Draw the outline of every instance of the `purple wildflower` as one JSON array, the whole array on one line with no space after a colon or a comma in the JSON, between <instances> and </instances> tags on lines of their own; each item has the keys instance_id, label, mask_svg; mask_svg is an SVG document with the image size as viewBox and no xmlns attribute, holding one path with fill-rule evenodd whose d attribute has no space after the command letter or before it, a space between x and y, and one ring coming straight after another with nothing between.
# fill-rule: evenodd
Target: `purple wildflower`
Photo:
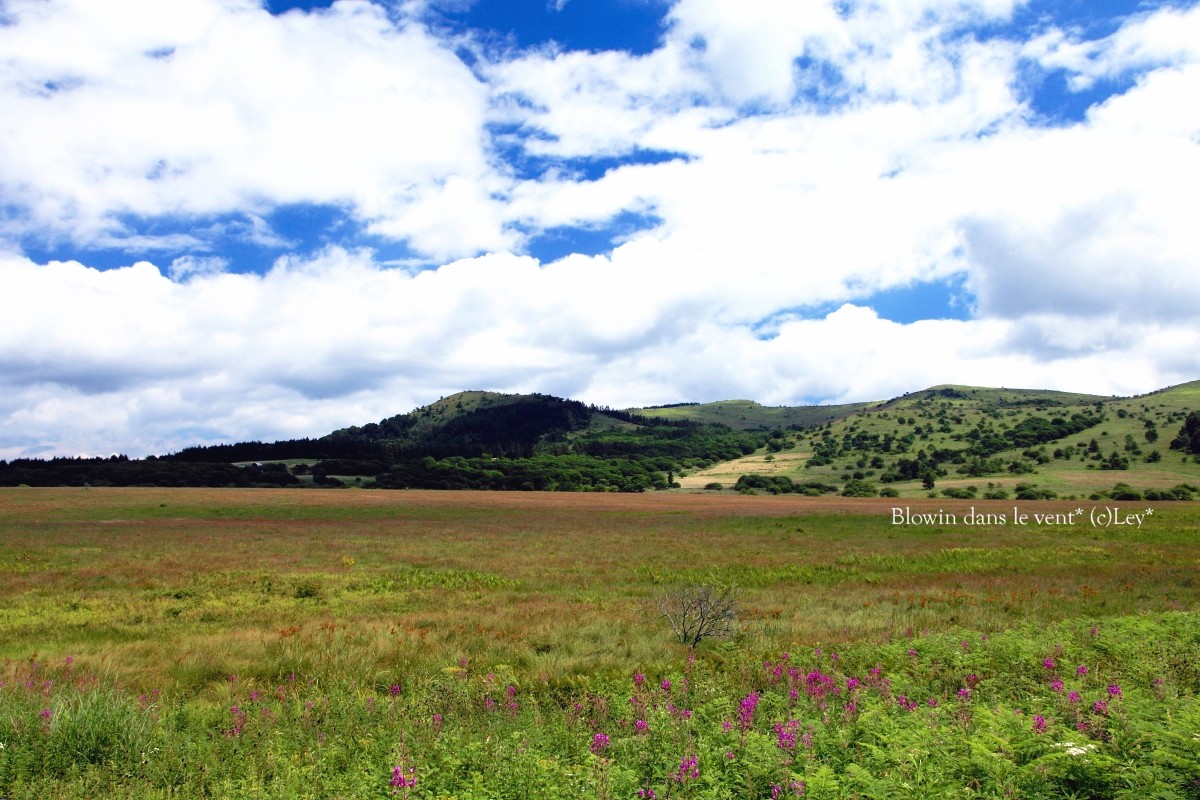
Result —
<instances>
[{"instance_id":1,"label":"purple wildflower","mask_svg":"<svg viewBox=\"0 0 1200 800\"><path fill-rule=\"evenodd\" d=\"M1089 668L1085 665L1079 665L1076 670L1076 675L1080 677L1086 676L1089 672Z\"/></svg>"},{"instance_id":2,"label":"purple wildflower","mask_svg":"<svg viewBox=\"0 0 1200 800\"><path fill-rule=\"evenodd\" d=\"M679 767L671 778L676 782L682 784L688 781L699 777L698 762L696 755L686 756L682 759Z\"/></svg>"},{"instance_id":3,"label":"purple wildflower","mask_svg":"<svg viewBox=\"0 0 1200 800\"><path fill-rule=\"evenodd\" d=\"M610 741L608 736L603 733L596 733L590 747L591 752L596 755L600 755L603 751L609 747Z\"/></svg>"},{"instance_id":4,"label":"purple wildflower","mask_svg":"<svg viewBox=\"0 0 1200 800\"><path fill-rule=\"evenodd\" d=\"M777 740L776 745L779 749L787 751L794 750L796 746L796 733L799 723L797 720L790 720L785 724L776 724L774 728L777 735Z\"/></svg>"},{"instance_id":5,"label":"purple wildflower","mask_svg":"<svg viewBox=\"0 0 1200 800\"><path fill-rule=\"evenodd\" d=\"M752 692L742 700L739 713L739 722L742 732L750 731L753 723L753 719L759 700L759 696L757 692Z\"/></svg>"},{"instance_id":6,"label":"purple wildflower","mask_svg":"<svg viewBox=\"0 0 1200 800\"><path fill-rule=\"evenodd\" d=\"M1045 718L1041 715L1034 715L1032 728L1033 732L1040 734L1045 732L1047 725Z\"/></svg>"},{"instance_id":7,"label":"purple wildflower","mask_svg":"<svg viewBox=\"0 0 1200 800\"><path fill-rule=\"evenodd\" d=\"M398 765L393 768L390 784L393 788L393 794L398 794L403 788L405 797L408 795L408 790L412 789L417 784L417 776L414 768L410 766L406 771Z\"/></svg>"}]
</instances>

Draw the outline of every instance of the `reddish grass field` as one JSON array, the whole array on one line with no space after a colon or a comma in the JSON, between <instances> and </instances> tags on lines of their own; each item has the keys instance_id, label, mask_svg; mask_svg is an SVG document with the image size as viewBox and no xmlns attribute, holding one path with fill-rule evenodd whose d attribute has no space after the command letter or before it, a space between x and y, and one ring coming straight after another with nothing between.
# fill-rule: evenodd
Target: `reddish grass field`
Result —
<instances>
[{"instance_id":1,"label":"reddish grass field","mask_svg":"<svg viewBox=\"0 0 1200 800\"><path fill-rule=\"evenodd\" d=\"M35 652L101 661L113 673L139 686L175 686L199 692L231 671L269 673L278 663L337 640L336 658L315 668L365 673L402 664L436 667L469 655L537 674L564 675L619 671L666 657L669 634L652 607L656 592L679 583L732 583L742 590L743 631L737 646L755 651L964 627L992 631L1026 621L1194 608L1200 596L1197 504L1160 504L1140 528L1097 528L1081 517L1072 525L967 525L965 512L1067 514L1081 505L1070 501L1039 502L866 499L671 493L613 494L183 489L0 489L0 657L23 658ZM894 525L893 508L958 514L957 524Z\"/></svg>"}]
</instances>

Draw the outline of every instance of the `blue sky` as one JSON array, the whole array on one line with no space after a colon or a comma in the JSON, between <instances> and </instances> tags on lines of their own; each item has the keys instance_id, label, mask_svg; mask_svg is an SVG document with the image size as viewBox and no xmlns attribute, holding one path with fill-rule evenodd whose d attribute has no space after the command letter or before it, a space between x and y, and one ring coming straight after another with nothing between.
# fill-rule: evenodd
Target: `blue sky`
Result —
<instances>
[{"instance_id":1,"label":"blue sky","mask_svg":"<svg viewBox=\"0 0 1200 800\"><path fill-rule=\"evenodd\" d=\"M9 0L3 5L0 146L0 275L8 308L0 321L0 459L27 454L154 453L202 442L306 436L400 412L463 388L548 392L615 406L747 397L772 405L876 399L947 382L1133 394L1200 377L1198 193L1200 166L1200 10L1195 2L1046 0L548 0L350 0L303 2L240 0Z\"/></svg>"}]
</instances>

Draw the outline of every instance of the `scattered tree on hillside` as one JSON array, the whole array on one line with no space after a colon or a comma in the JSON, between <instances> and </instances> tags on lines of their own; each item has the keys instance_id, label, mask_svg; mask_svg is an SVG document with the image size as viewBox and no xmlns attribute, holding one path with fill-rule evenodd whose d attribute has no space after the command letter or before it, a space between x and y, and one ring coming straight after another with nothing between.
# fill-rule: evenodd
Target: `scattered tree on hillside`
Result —
<instances>
[{"instance_id":1,"label":"scattered tree on hillside","mask_svg":"<svg viewBox=\"0 0 1200 800\"><path fill-rule=\"evenodd\" d=\"M1200 454L1200 416L1193 410L1187 417L1177 436L1170 442L1170 448L1174 450L1181 450L1187 453Z\"/></svg>"}]
</instances>

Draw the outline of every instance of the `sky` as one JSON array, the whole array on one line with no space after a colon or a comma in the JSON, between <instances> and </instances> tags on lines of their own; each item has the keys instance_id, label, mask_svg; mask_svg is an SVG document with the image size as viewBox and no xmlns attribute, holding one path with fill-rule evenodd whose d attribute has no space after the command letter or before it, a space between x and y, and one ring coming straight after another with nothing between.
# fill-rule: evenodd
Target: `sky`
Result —
<instances>
[{"instance_id":1,"label":"sky","mask_svg":"<svg viewBox=\"0 0 1200 800\"><path fill-rule=\"evenodd\" d=\"M1125 396L1200 379L1200 3L1162 0L250 0L0 0L0 458L168 453L193 444L307 437L405 412L463 389L546 393L614 407L741 398L776 406L880 400L941 383L1059 389Z\"/></svg>"}]
</instances>

